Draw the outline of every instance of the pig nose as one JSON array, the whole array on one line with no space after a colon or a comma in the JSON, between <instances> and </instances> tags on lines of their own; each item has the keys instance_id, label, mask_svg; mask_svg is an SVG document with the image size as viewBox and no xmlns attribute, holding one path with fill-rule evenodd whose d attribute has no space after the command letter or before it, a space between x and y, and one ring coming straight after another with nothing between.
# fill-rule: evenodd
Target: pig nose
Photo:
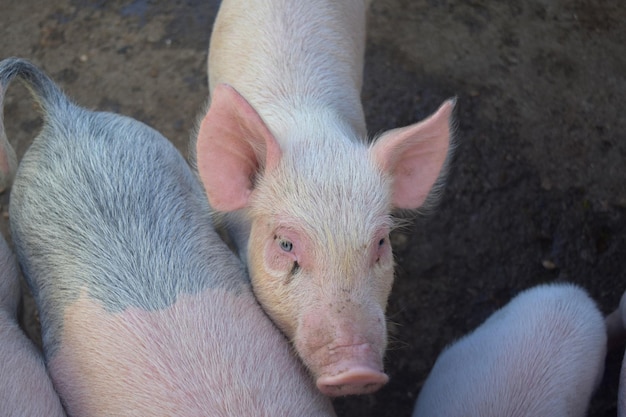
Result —
<instances>
[{"instance_id":1,"label":"pig nose","mask_svg":"<svg viewBox=\"0 0 626 417\"><path fill-rule=\"evenodd\" d=\"M338 374L329 376L320 376L316 383L318 388L323 394L335 397L340 396L360 394L367 394L375 392L388 382L389 378L386 374L375 369L364 366L355 366Z\"/></svg>"}]
</instances>

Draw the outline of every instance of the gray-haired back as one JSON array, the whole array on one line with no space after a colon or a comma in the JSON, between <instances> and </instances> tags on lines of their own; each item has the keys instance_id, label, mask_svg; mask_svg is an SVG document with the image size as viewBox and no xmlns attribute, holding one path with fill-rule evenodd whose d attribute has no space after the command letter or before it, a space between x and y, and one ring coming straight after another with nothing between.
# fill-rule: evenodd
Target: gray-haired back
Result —
<instances>
[{"instance_id":1,"label":"gray-haired back","mask_svg":"<svg viewBox=\"0 0 626 417\"><path fill-rule=\"evenodd\" d=\"M0 81L3 92L13 77L23 80L41 105L44 118L43 129L21 161L12 191L10 210L11 229L19 261L40 308L44 343L54 349L64 309L84 291L114 313L132 306L148 310L162 309L172 304L179 294L198 292L209 287L229 287L236 292L247 283L242 265L219 238L213 229L209 207L201 185L183 158L170 142L156 131L133 119L115 114L89 111L72 104L46 75L27 61L13 59L0 62Z\"/></svg>"}]
</instances>

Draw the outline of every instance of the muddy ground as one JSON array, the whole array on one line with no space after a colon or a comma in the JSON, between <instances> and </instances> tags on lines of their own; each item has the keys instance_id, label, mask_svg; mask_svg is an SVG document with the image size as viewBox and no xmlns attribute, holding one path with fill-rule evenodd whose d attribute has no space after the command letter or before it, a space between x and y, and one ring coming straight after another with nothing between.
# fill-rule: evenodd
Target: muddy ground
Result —
<instances>
[{"instance_id":1,"label":"muddy ground","mask_svg":"<svg viewBox=\"0 0 626 417\"><path fill-rule=\"evenodd\" d=\"M458 144L445 191L436 210L411 222L409 227L393 236L398 274L388 310L392 340L386 363L392 381L376 395L337 400L336 405L339 416L407 416L424 380L442 347L476 326L522 289L544 282L571 281L586 287L606 314L615 308L626 285L623 272L626 247L626 147L624 110L626 106L626 5L620 0L531 0L527 1L375 0L371 8L363 96L370 133L411 123L428 115L447 97L458 96ZM22 0L3 3L0 13L0 57L23 56L42 66L76 102L86 107L128 114L158 129L186 155L189 135L207 96L206 51L217 1L152 1ZM13 84L4 107L9 139L21 156L40 126L39 118L23 87ZM606 377L592 403L590 416L615 416L618 373L622 350L609 354ZM34 338L38 337L31 302L27 298L24 322ZM6 236L8 195L2 195L4 216L0 219Z\"/></svg>"}]
</instances>

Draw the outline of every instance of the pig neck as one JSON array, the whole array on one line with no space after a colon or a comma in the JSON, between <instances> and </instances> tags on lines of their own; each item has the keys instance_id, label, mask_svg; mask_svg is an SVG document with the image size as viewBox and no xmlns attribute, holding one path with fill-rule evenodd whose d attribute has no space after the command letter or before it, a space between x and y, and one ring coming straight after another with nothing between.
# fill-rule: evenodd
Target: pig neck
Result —
<instances>
[{"instance_id":1,"label":"pig neck","mask_svg":"<svg viewBox=\"0 0 626 417\"><path fill-rule=\"evenodd\" d=\"M365 136L365 123L360 99L365 41L366 11L367 3L363 0L310 0L304 1L280 0L249 2L234 0L223 0L214 29L209 54L209 79L211 88L222 82L232 85L257 110L268 126L276 134L276 119L291 117L293 125L297 127L299 115L307 112L332 114L346 123L360 136Z\"/></svg>"},{"instance_id":2,"label":"pig neck","mask_svg":"<svg viewBox=\"0 0 626 417\"><path fill-rule=\"evenodd\" d=\"M366 133L365 119L360 98L362 79L362 45L349 46L350 42L344 40L346 44L329 45L321 51L319 45L304 45L299 47L310 52L305 54L290 44L285 45L285 49L272 52L280 55L279 60L283 64L275 66L269 71L259 68L232 80L232 84L252 105L283 146L287 140L294 141L294 135L288 135L290 131L298 132L308 128L311 135L316 135L316 131L332 124L344 125L357 136L364 137ZM272 60L268 56L259 56L255 59L261 63Z\"/></svg>"}]
</instances>

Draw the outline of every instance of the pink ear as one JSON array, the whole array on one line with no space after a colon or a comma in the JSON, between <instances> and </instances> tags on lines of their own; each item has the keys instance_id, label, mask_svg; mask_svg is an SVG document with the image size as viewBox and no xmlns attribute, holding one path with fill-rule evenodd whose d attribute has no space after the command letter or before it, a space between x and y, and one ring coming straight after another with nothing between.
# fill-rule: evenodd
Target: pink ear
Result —
<instances>
[{"instance_id":1,"label":"pink ear","mask_svg":"<svg viewBox=\"0 0 626 417\"><path fill-rule=\"evenodd\" d=\"M232 86L221 84L214 89L210 107L200 126L196 145L198 170L211 206L218 211L232 211L245 207L253 188L253 180L256 173L263 168L270 169L276 166L281 155L280 147L257 112Z\"/></svg>"},{"instance_id":2,"label":"pink ear","mask_svg":"<svg viewBox=\"0 0 626 417\"><path fill-rule=\"evenodd\" d=\"M422 205L440 174L446 159L450 145L451 135L451 118L456 100L448 100L430 117L418 123L386 132L374 144L371 151L376 162L393 179L392 202L396 208L405 209L416 209Z\"/></svg>"}]
</instances>

